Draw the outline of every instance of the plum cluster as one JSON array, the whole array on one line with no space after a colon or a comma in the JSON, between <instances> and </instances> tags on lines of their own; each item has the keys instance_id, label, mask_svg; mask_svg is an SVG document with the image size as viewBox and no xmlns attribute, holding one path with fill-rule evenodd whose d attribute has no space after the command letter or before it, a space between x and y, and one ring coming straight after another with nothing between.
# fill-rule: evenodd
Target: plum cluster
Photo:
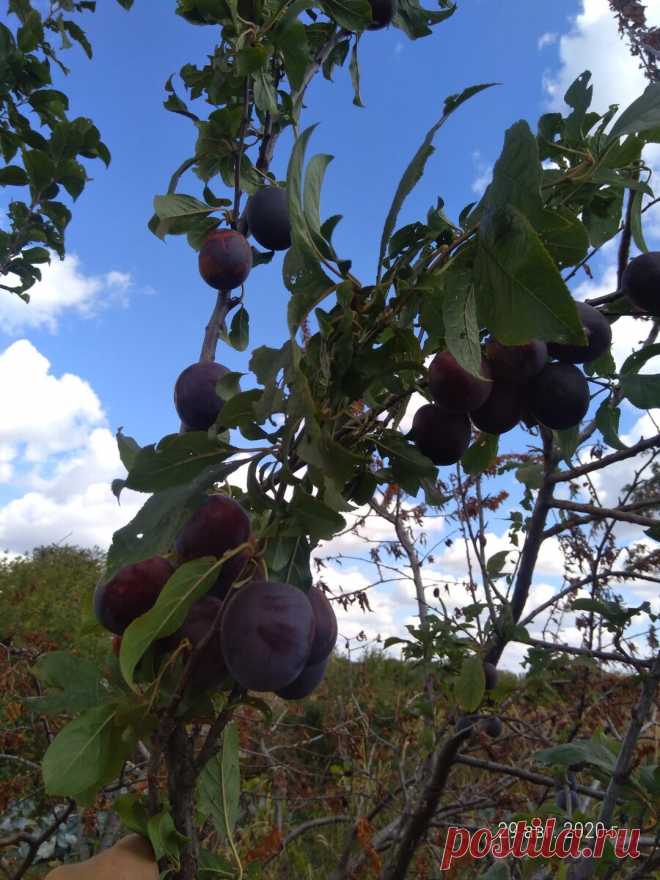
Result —
<instances>
[{"instance_id":1,"label":"plum cluster","mask_svg":"<svg viewBox=\"0 0 660 880\"><path fill-rule=\"evenodd\" d=\"M229 291L241 286L246 280L252 268L253 262L252 248L244 235L232 229L214 229L206 237L200 249L198 258L199 272L204 281L216 290ZM286 190L275 186L268 186L259 190L247 200L246 219L249 232L260 245L270 251L287 250L291 245L291 233Z\"/></svg>"},{"instance_id":2,"label":"plum cluster","mask_svg":"<svg viewBox=\"0 0 660 880\"><path fill-rule=\"evenodd\" d=\"M321 682L337 639L337 621L332 607L322 590L312 587L307 594L288 583L265 580L253 552L254 543L249 516L239 503L227 495L210 495L191 516L176 539L173 563L159 555L122 568L110 579L97 585L94 596L94 608L99 623L120 638L130 623L153 607L176 566L207 556L218 558L244 544L249 545L224 563L217 578L206 595L192 605L182 626L172 635L156 642L156 654L160 657L178 647L185 638L195 655L188 685L199 691L220 687L230 678L242 688L274 692L286 700L302 699L312 693Z\"/></svg>"},{"instance_id":3,"label":"plum cluster","mask_svg":"<svg viewBox=\"0 0 660 880\"><path fill-rule=\"evenodd\" d=\"M447 350L436 354L428 369L428 388L433 401L416 411L413 421L413 438L419 450L437 465L453 464L461 459L469 445L473 427L489 434L499 435L510 431L522 420L539 423L551 429L564 430L577 425L586 414L590 401L589 387L584 374L576 365L592 362L609 350L612 339L611 326L602 313L586 303L576 302L576 308L588 343L582 346L543 342L535 339L525 345L507 346L492 338L483 348L480 377L467 372Z\"/></svg>"}]
</instances>

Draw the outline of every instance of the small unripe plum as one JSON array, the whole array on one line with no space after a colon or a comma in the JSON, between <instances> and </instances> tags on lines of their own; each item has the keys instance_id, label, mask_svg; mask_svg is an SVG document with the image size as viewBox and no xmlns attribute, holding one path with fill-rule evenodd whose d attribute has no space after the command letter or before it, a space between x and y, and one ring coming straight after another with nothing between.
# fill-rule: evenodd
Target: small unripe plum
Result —
<instances>
[{"instance_id":1,"label":"small unripe plum","mask_svg":"<svg viewBox=\"0 0 660 880\"><path fill-rule=\"evenodd\" d=\"M471 421L478 430L491 434L502 434L513 429L521 419L524 401L523 390L520 385L501 381L494 381L491 393L486 401L481 407L470 414Z\"/></svg>"},{"instance_id":2,"label":"small unripe plum","mask_svg":"<svg viewBox=\"0 0 660 880\"><path fill-rule=\"evenodd\" d=\"M556 430L565 430L578 424L586 414L589 407L590 399L588 383L584 375L575 365L558 363L547 365L536 378L531 381L528 391L528 406L531 412L543 425Z\"/></svg>"},{"instance_id":3,"label":"small unripe plum","mask_svg":"<svg viewBox=\"0 0 660 880\"><path fill-rule=\"evenodd\" d=\"M539 373L546 363L548 355L548 349L545 343L539 340L533 340L526 344L511 346L504 345L495 339L490 339L486 345L485 350L485 356L489 364L494 379L515 383L525 383Z\"/></svg>"},{"instance_id":4,"label":"small unripe plum","mask_svg":"<svg viewBox=\"0 0 660 880\"><path fill-rule=\"evenodd\" d=\"M196 509L183 528L175 543L176 552L180 563L207 556L221 557L228 551L247 541L250 535L250 521L248 515L240 504L229 496L217 494L209 496L201 506ZM222 578L222 571L218 577Z\"/></svg>"},{"instance_id":5,"label":"small unripe plum","mask_svg":"<svg viewBox=\"0 0 660 880\"><path fill-rule=\"evenodd\" d=\"M390 24L397 10L397 4L396 0L369 0L372 13L372 22L367 25L367 29L372 30L382 29Z\"/></svg>"},{"instance_id":6,"label":"small unripe plum","mask_svg":"<svg viewBox=\"0 0 660 880\"><path fill-rule=\"evenodd\" d=\"M163 557L157 556L123 567L110 580L97 584L94 596L94 609L96 617L101 625L117 635L122 635L131 622L148 611L154 606L159 595L174 570L173 565Z\"/></svg>"},{"instance_id":7,"label":"small unripe plum","mask_svg":"<svg viewBox=\"0 0 660 880\"><path fill-rule=\"evenodd\" d=\"M451 412L466 413L477 409L484 404L491 392L492 386L490 368L487 362L483 358L481 367L482 375L486 378L478 378L464 369L449 351L437 353L429 367L428 374L428 385L431 396L439 406Z\"/></svg>"},{"instance_id":8,"label":"small unripe plum","mask_svg":"<svg viewBox=\"0 0 660 880\"><path fill-rule=\"evenodd\" d=\"M242 688L263 692L281 690L298 678L307 664L315 633L315 621L312 606L305 593L290 584L279 582L264 581L249 583L238 589L226 603L221 626L221 636L224 658L231 675Z\"/></svg>"},{"instance_id":9,"label":"small unripe plum","mask_svg":"<svg viewBox=\"0 0 660 880\"><path fill-rule=\"evenodd\" d=\"M621 287L624 294L640 309L650 315L660 315L660 251L643 253L630 261L623 273Z\"/></svg>"},{"instance_id":10,"label":"small unripe plum","mask_svg":"<svg viewBox=\"0 0 660 880\"><path fill-rule=\"evenodd\" d=\"M230 229L219 229L211 232L206 238L199 252L199 270L202 277L210 286L218 290L230 290L240 286L247 278L252 267L253 258L251 248L245 237L238 232Z\"/></svg>"},{"instance_id":11,"label":"small unripe plum","mask_svg":"<svg viewBox=\"0 0 660 880\"><path fill-rule=\"evenodd\" d=\"M287 195L286 191L278 187L270 186L260 190L250 197L247 203L246 213L249 230L259 244L268 250L276 251L288 249L291 245L291 234Z\"/></svg>"},{"instance_id":12,"label":"small unripe plum","mask_svg":"<svg viewBox=\"0 0 660 880\"><path fill-rule=\"evenodd\" d=\"M502 722L500 718L496 716L490 716L490 717L483 719L483 730L490 738L497 738L501 735L503 728Z\"/></svg>"},{"instance_id":13,"label":"small unripe plum","mask_svg":"<svg viewBox=\"0 0 660 880\"><path fill-rule=\"evenodd\" d=\"M173 651L185 637L191 642L191 650L196 649L199 643L207 636L223 607L223 603L218 599L208 595L191 605L183 625L174 633L159 643L166 650ZM223 656L219 624L212 636L199 653L195 660L189 683L196 691L202 691L218 686L227 675L227 668Z\"/></svg>"},{"instance_id":14,"label":"small unripe plum","mask_svg":"<svg viewBox=\"0 0 660 880\"><path fill-rule=\"evenodd\" d=\"M496 687L498 678L498 671L495 665L489 662L484 662L483 667L485 682L485 690L492 690Z\"/></svg>"},{"instance_id":15,"label":"small unripe plum","mask_svg":"<svg viewBox=\"0 0 660 880\"><path fill-rule=\"evenodd\" d=\"M308 665L316 665L328 658L335 646L338 633L337 619L331 604L322 590L312 586L306 595L311 604L315 620L315 635L308 660Z\"/></svg>"},{"instance_id":16,"label":"small unripe plum","mask_svg":"<svg viewBox=\"0 0 660 880\"><path fill-rule=\"evenodd\" d=\"M323 679L328 662L327 656L326 659L314 664L310 664L306 665L301 674L290 684L276 692L277 695L286 700L298 700L303 699L310 695L320 684Z\"/></svg>"},{"instance_id":17,"label":"small unripe plum","mask_svg":"<svg viewBox=\"0 0 660 880\"><path fill-rule=\"evenodd\" d=\"M181 372L175 384L174 391L174 404L178 415L187 430L207 430L215 423L224 403L216 391L216 386L220 379L229 372L228 368L216 362L203 362L190 365Z\"/></svg>"},{"instance_id":18,"label":"small unripe plum","mask_svg":"<svg viewBox=\"0 0 660 880\"><path fill-rule=\"evenodd\" d=\"M548 353L563 363L588 363L598 358L610 348L612 337L611 326L601 312L586 303L576 302L577 312L588 341L588 345L582 346L554 343L548 343Z\"/></svg>"},{"instance_id":19,"label":"small unripe plum","mask_svg":"<svg viewBox=\"0 0 660 880\"><path fill-rule=\"evenodd\" d=\"M414 441L418 449L436 465L446 465L458 462L469 446L471 431L469 418L463 414L451 413L444 411L434 404L426 404L416 411L413 421Z\"/></svg>"}]
</instances>

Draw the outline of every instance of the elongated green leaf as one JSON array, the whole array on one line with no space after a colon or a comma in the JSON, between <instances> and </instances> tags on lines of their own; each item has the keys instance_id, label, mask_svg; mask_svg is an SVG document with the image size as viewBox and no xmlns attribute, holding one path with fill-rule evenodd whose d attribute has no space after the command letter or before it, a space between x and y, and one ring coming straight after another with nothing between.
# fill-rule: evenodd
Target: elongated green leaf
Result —
<instances>
[{"instance_id":1,"label":"elongated green leaf","mask_svg":"<svg viewBox=\"0 0 660 880\"><path fill-rule=\"evenodd\" d=\"M120 666L123 676L130 687L136 690L133 676L137 664L152 643L175 632L183 622L192 603L206 594L219 574L220 566L213 557L204 557L184 564L177 569L167 582L153 607L145 614L135 619L127 628L123 635L120 652Z\"/></svg>"},{"instance_id":2,"label":"elongated green leaf","mask_svg":"<svg viewBox=\"0 0 660 880\"><path fill-rule=\"evenodd\" d=\"M349 71L354 91L353 104L359 107L364 107L361 97L360 90L360 74L358 54L358 47L359 37L356 36L355 42L353 44L349 64Z\"/></svg>"},{"instance_id":3,"label":"elongated green leaf","mask_svg":"<svg viewBox=\"0 0 660 880\"><path fill-rule=\"evenodd\" d=\"M498 454L499 442L499 436L484 433L480 433L474 443L466 452L461 461L462 466L466 473L473 476L481 473L493 465Z\"/></svg>"},{"instance_id":4,"label":"elongated green leaf","mask_svg":"<svg viewBox=\"0 0 660 880\"><path fill-rule=\"evenodd\" d=\"M342 27L350 31L362 31L372 19L371 8L367 0L321 0L321 5L324 11Z\"/></svg>"},{"instance_id":5,"label":"elongated green leaf","mask_svg":"<svg viewBox=\"0 0 660 880\"><path fill-rule=\"evenodd\" d=\"M216 209L191 196L177 193L154 197L154 211L161 220L168 220L179 218L201 215L208 215Z\"/></svg>"},{"instance_id":6,"label":"elongated green leaf","mask_svg":"<svg viewBox=\"0 0 660 880\"><path fill-rule=\"evenodd\" d=\"M321 229L320 210L320 196L326 169L334 157L327 154L316 154L308 163L305 174L303 197L303 207L306 224L308 229L319 234Z\"/></svg>"},{"instance_id":7,"label":"elongated green leaf","mask_svg":"<svg viewBox=\"0 0 660 880\"><path fill-rule=\"evenodd\" d=\"M33 673L51 692L44 696L31 699L30 704L34 711L52 715L63 713L74 714L97 706L101 697L100 672L91 662L63 651L56 651L40 656L32 669Z\"/></svg>"},{"instance_id":8,"label":"elongated green leaf","mask_svg":"<svg viewBox=\"0 0 660 880\"><path fill-rule=\"evenodd\" d=\"M117 748L116 737L113 730L113 723L117 714L117 707L113 705L102 705L89 710L62 729L49 746L43 758L42 765L45 787L48 794L73 797L95 787L106 776L108 765L113 761L113 749Z\"/></svg>"},{"instance_id":9,"label":"elongated green leaf","mask_svg":"<svg viewBox=\"0 0 660 880\"><path fill-rule=\"evenodd\" d=\"M463 662L456 686L456 695L462 706L468 711L474 711L481 704L485 691L485 678L482 659L475 654L466 658Z\"/></svg>"},{"instance_id":10,"label":"elongated green leaf","mask_svg":"<svg viewBox=\"0 0 660 880\"><path fill-rule=\"evenodd\" d=\"M427 162L434 151L432 143L437 132L444 124L453 112L463 103L476 94L496 84L488 83L469 87L459 94L450 96L445 101L443 115L439 120L427 133L421 145L404 172L396 191L384 225L379 252L377 276L379 280L383 262L389 240L395 228L398 216L403 204L422 176Z\"/></svg>"},{"instance_id":11,"label":"elongated green leaf","mask_svg":"<svg viewBox=\"0 0 660 880\"><path fill-rule=\"evenodd\" d=\"M622 450L628 447L619 439L619 433L620 410L618 407L613 407L606 401L599 407L595 418L596 424L602 435L605 442L613 448Z\"/></svg>"},{"instance_id":12,"label":"elongated green leaf","mask_svg":"<svg viewBox=\"0 0 660 880\"><path fill-rule=\"evenodd\" d=\"M647 375L645 374L629 374L621 377L621 388L625 396L632 404L640 409L647 410L655 408L660 406L660 374Z\"/></svg>"},{"instance_id":13,"label":"elongated green leaf","mask_svg":"<svg viewBox=\"0 0 660 880\"><path fill-rule=\"evenodd\" d=\"M653 83L646 88L643 94L628 107L617 119L609 134L609 141L627 134L639 133L660 127L660 83Z\"/></svg>"},{"instance_id":14,"label":"elongated green leaf","mask_svg":"<svg viewBox=\"0 0 660 880\"><path fill-rule=\"evenodd\" d=\"M206 765L200 777L198 787L200 808L203 814L212 818L217 833L221 841L225 842L231 839L238 817L239 810L240 790L239 739L235 723L230 721L223 734L222 753L214 756Z\"/></svg>"},{"instance_id":15,"label":"elongated green leaf","mask_svg":"<svg viewBox=\"0 0 660 880\"><path fill-rule=\"evenodd\" d=\"M9 165L0 169L0 186L19 186L26 185L29 181L28 176L25 170L19 166Z\"/></svg>"},{"instance_id":16,"label":"elongated green leaf","mask_svg":"<svg viewBox=\"0 0 660 880\"><path fill-rule=\"evenodd\" d=\"M624 362L620 370L621 376L625 376L638 373L647 362L653 358L660 355L660 342L647 346L631 354Z\"/></svg>"},{"instance_id":17,"label":"elongated green leaf","mask_svg":"<svg viewBox=\"0 0 660 880\"><path fill-rule=\"evenodd\" d=\"M210 466L217 465L222 473L221 480L242 465L239 460L225 461L234 452L233 447L208 438L207 434L202 432L189 432L191 433L167 435L156 445L151 445L141 448L134 457L125 484L128 488L143 492L157 492L186 483L196 477Z\"/></svg>"},{"instance_id":18,"label":"elongated green leaf","mask_svg":"<svg viewBox=\"0 0 660 880\"><path fill-rule=\"evenodd\" d=\"M317 541L323 539L330 540L335 534L347 526L344 518L328 506L320 499L296 487L290 507L290 513L297 521L301 529L310 536L312 541Z\"/></svg>"},{"instance_id":19,"label":"elongated green leaf","mask_svg":"<svg viewBox=\"0 0 660 880\"><path fill-rule=\"evenodd\" d=\"M461 270L454 263L443 277L445 290L442 301L442 314L445 331L445 340L447 347L462 367L475 376L481 376L481 350L475 291L472 268Z\"/></svg>"},{"instance_id":20,"label":"elongated green leaf","mask_svg":"<svg viewBox=\"0 0 660 880\"><path fill-rule=\"evenodd\" d=\"M507 346L524 343L533 338L578 344L584 343L583 329L578 319L575 304L556 266L527 218L514 206L492 209L482 218L475 271L475 283L480 317L498 339Z\"/></svg>"}]
</instances>

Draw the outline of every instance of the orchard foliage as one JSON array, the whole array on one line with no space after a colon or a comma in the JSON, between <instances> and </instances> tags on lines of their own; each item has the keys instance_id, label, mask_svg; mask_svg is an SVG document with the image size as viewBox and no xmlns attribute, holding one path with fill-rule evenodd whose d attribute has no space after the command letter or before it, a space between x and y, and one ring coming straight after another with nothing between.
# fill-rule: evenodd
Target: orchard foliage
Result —
<instances>
[{"instance_id":1,"label":"orchard foliage","mask_svg":"<svg viewBox=\"0 0 660 880\"><path fill-rule=\"evenodd\" d=\"M65 231L72 214L63 198L78 199L89 179L82 159L100 159L108 167L111 156L92 120L84 117L68 118L69 101L65 93L52 87L52 68L54 64L65 74L69 73L57 52L78 44L91 60L93 49L77 19L68 15L95 11L96 0L53 0L45 16L40 4L25 0L8 0L7 7L12 17L0 25L0 154L5 163L0 172L0 187L18 188L23 197L11 200L7 211L8 229L0 229L0 276L11 276L0 288L29 301L28 291L41 277L40 264L49 263L52 250L63 260L65 253ZM123 7L129 10L134 0L116 0Z\"/></svg>"}]
</instances>

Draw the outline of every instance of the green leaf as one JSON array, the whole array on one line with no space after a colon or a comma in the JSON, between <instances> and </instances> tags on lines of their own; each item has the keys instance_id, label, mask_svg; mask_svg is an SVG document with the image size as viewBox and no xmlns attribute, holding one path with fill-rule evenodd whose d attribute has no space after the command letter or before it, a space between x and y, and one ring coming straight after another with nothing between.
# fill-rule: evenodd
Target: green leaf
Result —
<instances>
[{"instance_id":1,"label":"green leaf","mask_svg":"<svg viewBox=\"0 0 660 880\"><path fill-rule=\"evenodd\" d=\"M228 842L232 837L239 813L240 789L239 740L236 722L230 722L224 730L221 756L217 754L208 762L201 773L198 785L199 807L204 815L212 818L217 833L221 842Z\"/></svg>"},{"instance_id":2,"label":"green leaf","mask_svg":"<svg viewBox=\"0 0 660 880\"><path fill-rule=\"evenodd\" d=\"M25 151L23 155L23 160L25 168L29 178L30 184L35 194L41 194L53 181L55 177L55 167L53 162L48 154L40 150L36 150ZM51 205L56 204L51 202Z\"/></svg>"},{"instance_id":3,"label":"green leaf","mask_svg":"<svg viewBox=\"0 0 660 880\"><path fill-rule=\"evenodd\" d=\"M472 655L464 659L456 685L456 695L461 705L468 711L475 711L482 702L485 691L485 678L482 659L477 655Z\"/></svg>"},{"instance_id":4,"label":"green leaf","mask_svg":"<svg viewBox=\"0 0 660 880\"><path fill-rule=\"evenodd\" d=\"M145 805L142 800L137 794L122 794L113 801L113 809L119 816L124 826L129 830L144 836L148 836L148 824L149 816Z\"/></svg>"},{"instance_id":5,"label":"green leaf","mask_svg":"<svg viewBox=\"0 0 660 880\"><path fill-rule=\"evenodd\" d=\"M601 742L593 739L584 741L577 741L556 746L536 752L534 756L539 763L550 765L568 766L584 762L596 766L610 774L614 772L615 760L615 755Z\"/></svg>"},{"instance_id":6,"label":"green leaf","mask_svg":"<svg viewBox=\"0 0 660 880\"><path fill-rule=\"evenodd\" d=\"M492 182L487 189L483 201L483 209L487 211L494 208L504 209L512 205L534 224L542 213L541 182L541 168L539 160L538 143L526 121L519 121L506 131L502 152L494 166Z\"/></svg>"},{"instance_id":7,"label":"green leaf","mask_svg":"<svg viewBox=\"0 0 660 880\"><path fill-rule=\"evenodd\" d=\"M504 567L508 555L510 551L499 551L487 560L486 567L487 574L491 578L496 578L500 576Z\"/></svg>"},{"instance_id":8,"label":"green leaf","mask_svg":"<svg viewBox=\"0 0 660 880\"><path fill-rule=\"evenodd\" d=\"M263 391L260 389L251 389L237 394L224 404L219 416L219 423L224 427L238 427L250 422L254 422L256 417L254 409L255 404L259 402L263 396ZM239 461L239 466L243 463Z\"/></svg>"},{"instance_id":9,"label":"green leaf","mask_svg":"<svg viewBox=\"0 0 660 880\"><path fill-rule=\"evenodd\" d=\"M473 274L471 267L467 269L461 269L454 262L443 276L445 289L442 301L442 315L445 332L445 341L448 349L463 368L473 375L480 376L482 359Z\"/></svg>"},{"instance_id":10,"label":"green leaf","mask_svg":"<svg viewBox=\"0 0 660 880\"><path fill-rule=\"evenodd\" d=\"M167 435L156 445L151 444L139 450L134 457L125 482L126 487L141 492L157 492L186 483L196 477L210 466L214 465L218 466L218 479L223 479L242 465L239 460L225 461L234 452L233 448L217 440L211 440L205 432L186 432L188 433Z\"/></svg>"},{"instance_id":11,"label":"green leaf","mask_svg":"<svg viewBox=\"0 0 660 880\"><path fill-rule=\"evenodd\" d=\"M647 362L653 358L660 355L660 343L656 343L644 347L628 356L621 368L620 373L622 377L638 373Z\"/></svg>"},{"instance_id":12,"label":"green leaf","mask_svg":"<svg viewBox=\"0 0 660 880\"><path fill-rule=\"evenodd\" d=\"M351 31L362 31L372 19L371 8L367 0L321 0L320 4L324 12L333 19L341 27Z\"/></svg>"},{"instance_id":13,"label":"green leaf","mask_svg":"<svg viewBox=\"0 0 660 880\"><path fill-rule=\"evenodd\" d=\"M649 375L631 374L621 376L620 383L621 389L625 397L635 406L640 409L649 410L660 406L660 374Z\"/></svg>"},{"instance_id":14,"label":"green leaf","mask_svg":"<svg viewBox=\"0 0 660 880\"><path fill-rule=\"evenodd\" d=\"M405 170L397 188L384 225L380 246L377 276L380 280L381 269L389 240L395 228L399 213L404 202L421 178L428 160L434 151L432 143L436 133L444 124L452 113L463 103L476 94L485 89L492 87L496 83L489 83L469 87L459 94L450 96L445 101L442 117L428 132L417 152Z\"/></svg>"},{"instance_id":15,"label":"green leaf","mask_svg":"<svg viewBox=\"0 0 660 880\"><path fill-rule=\"evenodd\" d=\"M19 49L25 53L32 53L44 39L44 34L41 16L36 10L30 10L23 19L23 24L19 29L17 35L17 41Z\"/></svg>"},{"instance_id":16,"label":"green leaf","mask_svg":"<svg viewBox=\"0 0 660 880\"><path fill-rule=\"evenodd\" d=\"M268 71L261 70L253 77L253 93L256 106L264 113L270 113L273 117L278 115L277 97L272 76Z\"/></svg>"},{"instance_id":17,"label":"green leaf","mask_svg":"<svg viewBox=\"0 0 660 880\"><path fill-rule=\"evenodd\" d=\"M58 651L42 655L37 660L32 668L33 674L50 690L54 689L56 693L49 693L44 696L33 698L29 701L33 711L51 715L66 713L73 714L98 706L102 692L100 685L100 672L91 662L63 651Z\"/></svg>"},{"instance_id":18,"label":"green leaf","mask_svg":"<svg viewBox=\"0 0 660 880\"><path fill-rule=\"evenodd\" d=\"M93 55L92 47L84 32L75 22L68 20L62 20L62 26L72 39L74 39L83 49L88 58L91 59Z\"/></svg>"},{"instance_id":19,"label":"green leaf","mask_svg":"<svg viewBox=\"0 0 660 880\"><path fill-rule=\"evenodd\" d=\"M285 72L293 89L299 89L303 82L306 70L311 58L310 49L307 38L307 31L302 21L294 18L287 23L277 35L277 43L283 54Z\"/></svg>"},{"instance_id":20,"label":"green leaf","mask_svg":"<svg viewBox=\"0 0 660 880\"><path fill-rule=\"evenodd\" d=\"M461 460L461 464L465 472L469 475L474 476L481 473L494 465L498 454L499 444L499 436L481 432L478 436L476 440L473 444L466 452Z\"/></svg>"},{"instance_id":21,"label":"green leaf","mask_svg":"<svg viewBox=\"0 0 660 880\"><path fill-rule=\"evenodd\" d=\"M555 264L528 219L512 205L488 211L481 221L475 272L475 284L480 317L496 338L506 345L523 344L534 338L567 343L580 344L584 342L584 335L573 299Z\"/></svg>"},{"instance_id":22,"label":"green leaf","mask_svg":"<svg viewBox=\"0 0 660 880\"><path fill-rule=\"evenodd\" d=\"M101 783L117 755L122 749L113 725L117 714L117 707L113 705L102 705L89 710L63 728L51 743L43 757L42 767L45 786L47 794L74 797L93 788Z\"/></svg>"},{"instance_id":23,"label":"green leaf","mask_svg":"<svg viewBox=\"0 0 660 880\"><path fill-rule=\"evenodd\" d=\"M33 264L50 263L51 257L50 253L46 248L40 247L33 247L22 251L21 256L26 261Z\"/></svg>"},{"instance_id":24,"label":"green leaf","mask_svg":"<svg viewBox=\"0 0 660 880\"><path fill-rule=\"evenodd\" d=\"M618 433L619 431L620 411L619 407L612 407L608 401L604 401L597 411L595 419L596 425L608 445L616 449L623 450L627 448L625 444L620 440Z\"/></svg>"},{"instance_id":25,"label":"green leaf","mask_svg":"<svg viewBox=\"0 0 660 880\"><path fill-rule=\"evenodd\" d=\"M133 438L123 434L121 426L117 431L116 437L120 458L127 471L131 470L141 450L139 444Z\"/></svg>"},{"instance_id":26,"label":"green leaf","mask_svg":"<svg viewBox=\"0 0 660 880\"><path fill-rule=\"evenodd\" d=\"M660 83L653 83L646 88L643 94L628 107L619 117L613 126L608 137L609 142L626 134L634 134L639 133L660 127Z\"/></svg>"},{"instance_id":27,"label":"green leaf","mask_svg":"<svg viewBox=\"0 0 660 880\"><path fill-rule=\"evenodd\" d=\"M360 93L360 75L358 55L358 49L359 37L356 36L355 42L353 43L349 65L349 71L354 92L353 104L359 107L364 107Z\"/></svg>"},{"instance_id":28,"label":"green leaf","mask_svg":"<svg viewBox=\"0 0 660 880\"><path fill-rule=\"evenodd\" d=\"M232 318L228 339L232 347L236 350L241 352L245 350L249 343L249 315L244 306L241 306Z\"/></svg>"},{"instance_id":29,"label":"green leaf","mask_svg":"<svg viewBox=\"0 0 660 880\"><path fill-rule=\"evenodd\" d=\"M28 175L24 169L19 166L9 165L0 169L0 185L5 186L18 186L27 185L29 181Z\"/></svg>"},{"instance_id":30,"label":"green leaf","mask_svg":"<svg viewBox=\"0 0 660 880\"><path fill-rule=\"evenodd\" d=\"M147 824L147 834L153 848L157 860L166 857L178 863L182 844L188 839L177 831L170 813L164 810L149 818Z\"/></svg>"},{"instance_id":31,"label":"green leaf","mask_svg":"<svg viewBox=\"0 0 660 880\"><path fill-rule=\"evenodd\" d=\"M554 432L557 441L563 457L566 462L569 463L578 446L580 430L579 425L568 429Z\"/></svg>"},{"instance_id":32,"label":"green leaf","mask_svg":"<svg viewBox=\"0 0 660 880\"><path fill-rule=\"evenodd\" d=\"M639 192L635 192L633 197L631 207L631 230L634 242L636 246L642 253L646 253L649 249L643 232L642 215L643 194Z\"/></svg>"},{"instance_id":33,"label":"green leaf","mask_svg":"<svg viewBox=\"0 0 660 880\"><path fill-rule=\"evenodd\" d=\"M303 194L303 207L305 222L308 230L321 236L320 203L320 197L326 170L334 157L327 154L317 154L309 161L305 174Z\"/></svg>"},{"instance_id":34,"label":"green leaf","mask_svg":"<svg viewBox=\"0 0 660 880\"><path fill-rule=\"evenodd\" d=\"M289 509L291 515L298 522L299 526L310 538L314 542L321 540L330 540L335 534L347 526L344 518L329 507L319 498L311 495L300 488L296 487Z\"/></svg>"},{"instance_id":35,"label":"green leaf","mask_svg":"<svg viewBox=\"0 0 660 880\"><path fill-rule=\"evenodd\" d=\"M516 478L529 489L540 489L543 482L543 466L539 463L530 462L519 467L516 471Z\"/></svg>"},{"instance_id":36,"label":"green leaf","mask_svg":"<svg viewBox=\"0 0 660 880\"><path fill-rule=\"evenodd\" d=\"M560 208L544 210L540 215L540 219L536 224L536 229L548 251L558 265L562 268L573 266L580 262L587 254L590 241L588 231L582 222L568 208Z\"/></svg>"},{"instance_id":37,"label":"green leaf","mask_svg":"<svg viewBox=\"0 0 660 880\"><path fill-rule=\"evenodd\" d=\"M154 197L154 209L157 216L162 220L170 220L179 218L192 217L203 215L207 215L213 212L216 208L211 207L191 196L180 194L169 194Z\"/></svg>"},{"instance_id":38,"label":"green leaf","mask_svg":"<svg viewBox=\"0 0 660 880\"><path fill-rule=\"evenodd\" d=\"M152 643L158 639L171 635L181 626L191 605L206 594L219 574L220 566L213 557L204 557L181 565L168 580L158 597L156 603L148 612L132 621L123 634L120 652L120 668L126 682L133 690L137 691L134 681L134 672L138 663Z\"/></svg>"}]
</instances>

